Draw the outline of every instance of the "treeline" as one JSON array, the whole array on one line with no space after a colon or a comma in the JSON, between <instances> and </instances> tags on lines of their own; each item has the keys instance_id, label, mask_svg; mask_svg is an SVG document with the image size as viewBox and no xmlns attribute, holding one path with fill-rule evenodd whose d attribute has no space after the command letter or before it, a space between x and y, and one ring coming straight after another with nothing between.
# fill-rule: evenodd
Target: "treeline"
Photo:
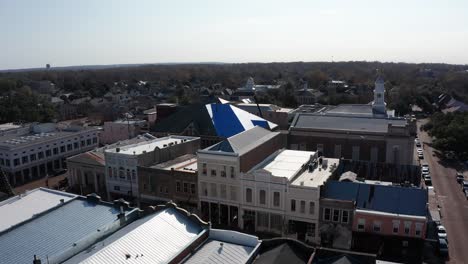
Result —
<instances>
[{"instance_id":1,"label":"treeline","mask_svg":"<svg viewBox=\"0 0 468 264\"><path fill-rule=\"evenodd\" d=\"M438 112L431 116L430 121L422 128L427 130L430 136L434 137L433 142L434 149L435 148L442 151L453 151L460 158L464 160L468 159L468 113L459 112L447 113L446 114Z\"/></svg>"}]
</instances>

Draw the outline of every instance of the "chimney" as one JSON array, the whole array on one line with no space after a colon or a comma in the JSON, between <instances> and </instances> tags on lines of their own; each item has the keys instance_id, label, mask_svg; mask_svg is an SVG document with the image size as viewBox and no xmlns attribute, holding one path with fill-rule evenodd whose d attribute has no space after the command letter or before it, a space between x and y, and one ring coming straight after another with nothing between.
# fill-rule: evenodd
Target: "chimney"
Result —
<instances>
[{"instance_id":1,"label":"chimney","mask_svg":"<svg viewBox=\"0 0 468 264\"><path fill-rule=\"evenodd\" d=\"M38 259L36 255L34 255L33 264L41 264L41 260L39 258Z\"/></svg>"},{"instance_id":2,"label":"chimney","mask_svg":"<svg viewBox=\"0 0 468 264\"><path fill-rule=\"evenodd\" d=\"M124 211L123 206L120 206L120 214L119 212L118 217L120 224L120 226L124 226L126 222L125 212Z\"/></svg>"}]
</instances>

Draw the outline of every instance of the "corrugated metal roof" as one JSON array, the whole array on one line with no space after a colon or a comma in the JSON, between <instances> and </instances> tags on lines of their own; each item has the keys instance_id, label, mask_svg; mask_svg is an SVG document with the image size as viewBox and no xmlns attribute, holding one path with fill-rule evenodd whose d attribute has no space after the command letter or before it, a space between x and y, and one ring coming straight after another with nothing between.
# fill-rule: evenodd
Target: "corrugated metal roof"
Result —
<instances>
[{"instance_id":1,"label":"corrugated metal roof","mask_svg":"<svg viewBox=\"0 0 468 264\"><path fill-rule=\"evenodd\" d=\"M179 252L193 242L201 233L204 229L199 225L180 213L174 208L168 208L140 220L136 221L119 231L119 234L123 232L126 234L117 237L113 235L103 241L106 246L80 263L96 263L102 264L127 263L166 263L173 259Z\"/></svg>"},{"instance_id":2,"label":"corrugated metal roof","mask_svg":"<svg viewBox=\"0 0 468 264\"><path fill-rule=\"evenodd\" d=\"M68 252L73 251L74 243L81 246L87 243L95 243L87 240L93 233L96 240L99 236L98 229L103 228L116 222L119 211L107 205L91 203L82 198L76 199L76 198L59 207L0 235L0 263L32 263L34 254L42 259L45 264L48 258L53 264L57 258Z\"/></svg>"},{"instance_id":3,"label":"corrugated metal roof","mask_svg":"<svg viewBox=\"0 0 468 264\"><path fill-rule=\"evenodd\" d=\"M227 264L236 264L247 263L248 261L257 250L260 244L260 242L256 236L249 235L233 231L225 230L211 229L209 237L204 244L199 247L196 252L183 262L186 264L216 264L220 263Z\"/></svg>"},{"instance_id":4,"label":"corrugated metal roof","mask_svg":"<svg viewBox=\"0 0 468 264\"><path fill-rule=\"evenodd\" d=\"M0 214L1 218L0 225L0 232L34 217L34 216L61 204L61 198L65 202L77 197L76 195L42 188L38 188L21 195L15 196L0 203Z\"/></svg>"}]
</instances>

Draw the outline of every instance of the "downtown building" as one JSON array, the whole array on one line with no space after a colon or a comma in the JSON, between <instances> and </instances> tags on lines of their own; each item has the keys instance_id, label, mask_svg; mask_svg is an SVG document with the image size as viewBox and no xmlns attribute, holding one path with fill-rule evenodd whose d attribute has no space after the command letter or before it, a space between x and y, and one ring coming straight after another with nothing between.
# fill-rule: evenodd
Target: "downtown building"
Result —
<instances>
[{"instance_id":1,"label":"downtown building","mask_svg":"<svg viewBox=\"0 0 468 264\"><path fill-rule=\"evenodd\" d=\"M66 158L77 154L91 150L97 147L99 134L101 129L97 127L63 126L52 123L44 123L42 124L33 124L15 128L7 131L0 132L0 168L6 173L11 184L16 186L32 180L52 175L66 168Z\"/></svg>"}]
</instances>

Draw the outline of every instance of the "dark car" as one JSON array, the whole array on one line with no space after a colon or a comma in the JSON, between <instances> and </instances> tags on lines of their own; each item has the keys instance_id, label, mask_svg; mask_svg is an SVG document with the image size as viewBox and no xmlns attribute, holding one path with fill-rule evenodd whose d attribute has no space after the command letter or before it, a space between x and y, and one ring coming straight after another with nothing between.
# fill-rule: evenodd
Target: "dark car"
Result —
<instances>
[{"instance_id":1,"label":"dark car","mask_svg":"<svg viewBox=\"0 0 468 264\"><path fill-rule=\"evenodd\" d=\"M456 179L459 184L462 184L464 180L464 178L463 174L462 174L459 172L457 172L456 175Z\"/></svg>"},{"instance_id":2,"label":"dark car","mask_svg":"<svg viewBox=\"0 0 468 264\"><path fill-rule=\"evenodd\" d=\"M438 243L439 249L439 253L442 257L443 256L447 257L448 255L448 244L446 239L440 238L439 241L439 245Z\"/></svg>"}]
</instances>

